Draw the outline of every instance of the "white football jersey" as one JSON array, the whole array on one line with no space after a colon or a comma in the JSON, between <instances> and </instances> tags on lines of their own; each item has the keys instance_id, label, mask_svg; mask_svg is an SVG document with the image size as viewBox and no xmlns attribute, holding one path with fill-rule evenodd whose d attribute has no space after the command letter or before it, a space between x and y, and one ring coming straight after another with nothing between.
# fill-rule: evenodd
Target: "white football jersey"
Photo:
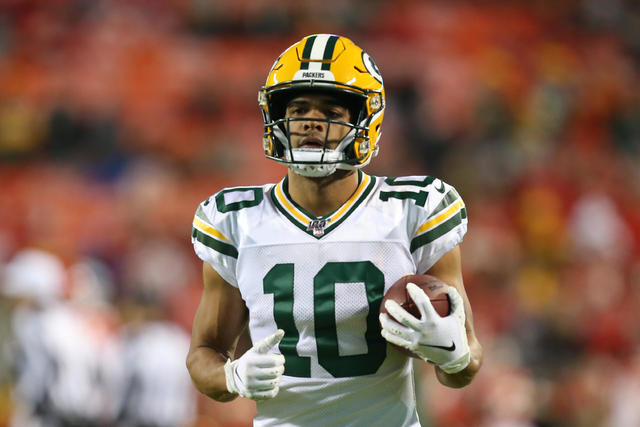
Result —
<instances>
[{"instance_id":1,"label":"white football jersey","mask_svg":"<svg viewBox=\"0 0 640 427\"><path fill-rule=\"evenodd\" d=\"M304 426L329 425L409 426L418 425L410 359L387 344L380 334L378 316L382 297L391 285L404 275L426 272L440 257L460 243L468 227L464 202L453 187L436 178L421 176L390 178L370 176L359 171L359 185L352 197L333 213L318 218L295 203L288 194L288 180L262 186L227 188L212 196L198 207L193 221L192 242L199 257L210 265L231 285L239 289L249 311L249 330L254 343L282 328L286 334L275 351L285 355L285 371L277 398L259 402L255 425Z\"/></svg>"}]
</instances>

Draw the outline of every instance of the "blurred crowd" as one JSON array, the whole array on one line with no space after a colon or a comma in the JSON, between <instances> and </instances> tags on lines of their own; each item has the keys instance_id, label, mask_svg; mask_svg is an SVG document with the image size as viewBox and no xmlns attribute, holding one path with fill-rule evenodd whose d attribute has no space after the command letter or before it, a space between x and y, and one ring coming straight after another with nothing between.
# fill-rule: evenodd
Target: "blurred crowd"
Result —
<instances>
[{"instance_id":1,"label":"blurred crowd","mask_svg":"<svg viewBox=\"0 0 640 427\"><path fill-rule=\"evenodd\" d=\"M242 398L224 406L195 395L183 364L191 323L199 297L201 268L188 239L196 204L224 186L277 182L286 170L264 159L261 146L262 123L255 99L271 64L283 49L310 32L332 32L351 37L374 57L383 74L388 98L380 154L366 170L377 175L429 174L455 185L466 201L470 229L462 245L465 279L479 337L485 349L485 365L472 385L459 391L439 386L430 368L417 371L422 418L432 426L640 426L640 175L640 3L634 0L436 1L404 0L295 1L239 0L1 0L0 5L0 287L3 296L0 320L0 425L24 425L26 417L53 419L62 425L185 426L250 425L255 406Z\"/></svg>"}]
</instances>

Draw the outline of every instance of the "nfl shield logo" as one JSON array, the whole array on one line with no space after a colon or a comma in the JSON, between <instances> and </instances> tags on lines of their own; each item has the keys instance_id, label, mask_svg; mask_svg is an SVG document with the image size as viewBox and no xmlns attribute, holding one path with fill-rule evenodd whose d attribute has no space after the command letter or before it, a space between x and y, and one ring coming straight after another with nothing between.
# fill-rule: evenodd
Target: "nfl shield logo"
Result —
<instances>
[{"instance_id":1,"label":"nfl shield logo","mask_svg":"<svg viewBox=\"0 0 640 427\"><path fill-rule=\"evenodd\" d=\"M308 225L307 227L307 231L312 231L313 235L317 237L319 237L323 235L324 234L324 230L330 219L318 219L316 220L311 220Z\"/></svg>"}]
</instances>

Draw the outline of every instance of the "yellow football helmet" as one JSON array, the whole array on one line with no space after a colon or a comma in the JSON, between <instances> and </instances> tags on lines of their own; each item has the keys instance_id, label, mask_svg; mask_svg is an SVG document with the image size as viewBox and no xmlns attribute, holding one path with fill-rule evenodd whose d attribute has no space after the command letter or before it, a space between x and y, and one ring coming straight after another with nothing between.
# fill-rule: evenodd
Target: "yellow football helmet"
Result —
<instances>
[{"instance_id":1,"label":"yellow football helmet","mask_svg":"<svg viewBox=\"0 0 640 427\"><path fill-rule=\"evenodd\" d=\"M367 165L378 152L378 143L381 133L381 126L386 102L383 81L379 70L372 58L348 38L330 34L315 34L307 36L284 51L275 62L268 75L266 83L259 91L259 105L263 115L265 132L263 139L264 150L267 157L288 166L299 174L307 176L328 176L337 169L356 169ZM351 112L351 124L327 119L328 127L333 123L350 126L350 130L334 149L328 149L326 136L322 149L292 149L288 133L289 121L302 119L285 118L286 105L294 96L312 91L331 92Z\"/></svg>"}]
</instances>

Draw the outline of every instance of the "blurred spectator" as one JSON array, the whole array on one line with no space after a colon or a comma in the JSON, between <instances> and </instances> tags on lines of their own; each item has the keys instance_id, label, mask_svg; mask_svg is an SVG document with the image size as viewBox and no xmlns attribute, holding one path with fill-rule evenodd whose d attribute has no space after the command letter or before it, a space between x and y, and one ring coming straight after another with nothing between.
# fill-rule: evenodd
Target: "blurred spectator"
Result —
<instances>
[{"instance_id":1,"label":"blurred spectator","mask_svg":"<svg viewBox=\"0 0 640 427\"><path fill-rule=\"evenodd\" d=\"M192 425L196 414L196 394L190 378L185 368L185 355L188 351L190 338L188 334L176 324L167 320L163 308L164 303L150 292L139 291L127 297L120 303L123 316L123 334L125 389L122 398L123 404L117 424L124 427L175 427Z\"/></svg>"},{"instance_id":2,"label":"blurred spectator","mask_svg":"<svg viewBox=\"0 0 640 427\"><path fill-rule=\"evenodd\" d=\"M0 105L0 159L6 161L23 160L33 156L40 148L41 143L45 130L43 124L43 118L39 116L42 114L24 99L5 99Z\"/></svg>"},{"instance_id":3,"label":"blurred spectator","mask_svg":"<svg viewBox=\"0 0 640 427\"><path fill-rule=\"evenodd\" d=\"M42 425L44 418L42 412L47 400L47 387L51 373L43 330L48 313L57 305L63 296L67 280L65 268L61 261L53 254L37 249L28 248L20 251L3 267L0 289L4 301L8 303L8 317L4 320L9 322L9 328L3 328L2 347L3 365L8 366L15 374L15 383L13 396L15 404L11 418L11 426Z\"/></svg>"},{"instance_id":4,"label":"blurred spectator","mask_svg":"<svg viewBox=\"0 0 640 427\"><path fill-rule=\"evenodd\" d=\"M109 305L104 293L106 281L97 282L88 264L75 264L68 275L62 263L52 255L39 251L30 250L18 253L5 269L3 292L8 297L21 299L12 316L18 354L11 359L17 364L16 407L11 424L17 426L109 426L117 414L122 383L122 370L118 344L113 333L113 321L104 310ZM69 284L70 302L61 299L65 283Z\"/></svg>"},{"instance_id":5,"label":"blurred spectator","mask_svg":"<svg viewBox=\"0 0 640 427\"><path fill-rule=\"evenodd\" d=\"M569 230L577 257L583 257L587 259L592 259L601 257L620 260L626 258L630 254L632 242L629 229L614 203L606 193L591 192L581 196L574 205L569 220Z\"/></svg>"}]
</instances>

